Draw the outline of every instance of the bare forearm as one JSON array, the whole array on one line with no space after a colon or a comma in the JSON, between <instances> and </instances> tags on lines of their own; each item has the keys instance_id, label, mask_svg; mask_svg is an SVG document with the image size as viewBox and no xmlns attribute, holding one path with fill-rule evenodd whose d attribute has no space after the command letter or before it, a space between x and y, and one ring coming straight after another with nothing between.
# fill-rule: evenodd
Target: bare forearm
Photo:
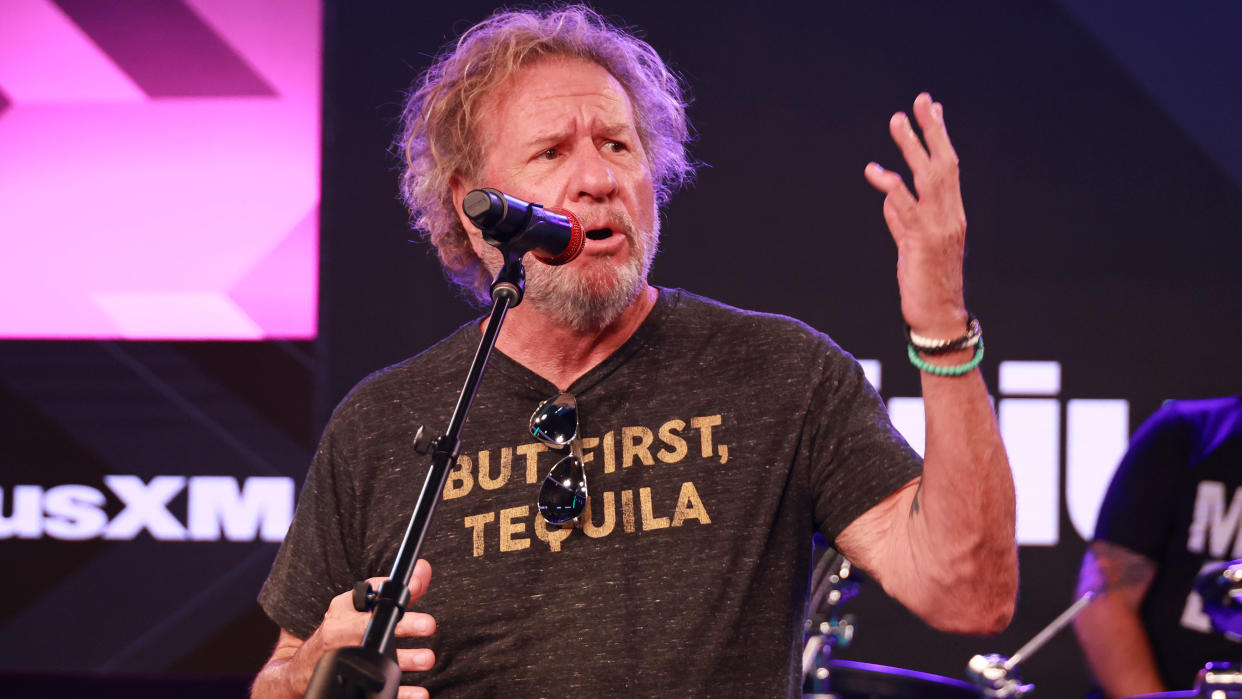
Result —
<instances>
[{"instance_id":1,"label":"bare forearm","mask_svg":"<svg viewBox=\"0 0 1242 699\"><path fill-rule=\"evenodd\" d=\"M917 570L937 584L916 586L910 603L931 623L956 630L994 632L1005 627L1012 615L1018 584L1017 548L1015 542L1015 500L1013 480L984 383L977 370L959 377L943 377L922 373L926 420L926 449L923 478L908 520L910 554ZM969 360L969 350L964 358L953 355L944 357L949 362Z\"/></svg>"},{"instance_id":2,"label":"bare forearm","mask_svg":"<svg viewBox=\"0 0 1242 699\"><path fill-rule=\"evenodd\" d=\"M289 659L273 657L265 665L256 678L251 690L251 699L298 699L302 695L294 690L288 676L290 669Z\"/></svg>"},{"instance_id":3,"label":"bare forearm","mask_svg":"<svg viewBox=\"0 0 1242 699\"><path fill-rule=\"evenodd\" d=\"M282 628L272 655L259 673L252 687L251 694L252 699L295 699L303 696L308 686L313 666L309 661L320 657L324 652L320 637L315 635L305 642Z\"/></svg>"},{"instance_id":4,"label":"bare forearm","mask_svg":"<svg viewBox=\"0 0 1242 699\"><path fill-rule=\"evenodd\" d=\"M879 580L886 591L935 628L962 633L995 633L1004 628L1012 617L1018 583L1017 551L1014 536L1015 501L1012 478L982 380L975 371L963 377L925 377L924 382L927 417L927 455L922 476L857 518L835 539L840 551Z\"/></svg>"},{"instance_id":5,"label":"bare forearm","mask_svg":"<svg viewBox=\"0 0 1242 699\"><path fill-rule=\"evenodd\" d=\"M1137 614L1118 599L1104 594L1085 609L1075 622L1075 630L1088 663L1102 690L1111 698L1165 691L1157 670L1149 639Z\"/></svg>"},{"instance_id":6,"label":"bare forearm","mask_svg":"<svg viewBox=\"0 0 1242 699\"><path fill-rule=\"evenodd\" d=\"M1121 697L1165 690L1156 665L1150 641L1143 626L1139 611L1157 571L1156 563L1144 556L1121 545L1098 539L1088 546L1079 575L1078 594L1095 591L1094 601L1075 619L1075 630L1087 660L1101 687L1109 697Z\"/></svg>"},{"instance_id":7,"label":"bare forearm","mask_svg":"<svg viewBox=\"0 0 1242 699\"><path fill-rule=\"evenodd\" d=\"M272 654L255 679L255 684L251 685L250 691L251 699L299 699L306 691L310 677L299 668L294 659L303 645L302 640L282 629L281 635Z\"/></svg>"}]
</instances>

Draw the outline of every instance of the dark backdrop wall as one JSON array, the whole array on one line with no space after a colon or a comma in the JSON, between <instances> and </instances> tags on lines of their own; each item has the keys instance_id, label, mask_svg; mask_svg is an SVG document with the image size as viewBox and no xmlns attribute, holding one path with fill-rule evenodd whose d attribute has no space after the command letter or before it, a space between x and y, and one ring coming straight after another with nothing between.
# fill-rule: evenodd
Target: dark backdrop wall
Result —
<instances>
[{"instance_id":1,"label":"dark backdrop wall","mask_svg":"<svg viewBox=\"0 0 1242 699\"><path fill-rule=\"evenodd\" d=\"M669 204L653 280L750 308L793 315L828 332L854 354L882 366L881 393L888 399L918 396L918 374L904 361L892 245L880 214L881 198L861 178L868 160L900 166L886 120L925 89L941 101L961 161L969 225L967 301L983 321L989 343L984 375L997 388L1001 361L1056 362L1061 381L1040 399L1053 407L1050 429L1010 444L1014 461L1028 460L1019 443L1047 447L1045 482L1019 479L1022 519L1041 518L1055 536L1022 547L1023 577L1017 616L1011 629L992 639L934 633L869 585L847 609L858 617L857 638L840 656L956 676L974 652L1011 653L1070 602L1083 539L1071 511L1071 400L1124 401L1124 428L1132 429L1164 401L1242 391L1236 348L1242 343L1242 136L1234 123L1242 108L1241 8L1233 3L1095 3L1079 0L1009 3L599 2L599 10L638 28L692 85L700 177ZM114 522L132 501L156 501L144 524L158 529L164 508L180 527L213 480L191 485L156 477L300 478L326 415L352 384L369 372L419 351L477 315L444 281L431 251L417 242L396 195L396 160L388 152L406 85L444 43L492 10L491 3L351 3L329 0L325 9L323 193L319 338L310 343L0 342L0 433L5 443L1 547L11 571L0 582L0 690L15 688L14 673L253 674L269 651L276 631L252 602L277 545L254 530L232 542L219 530L211 541L159 541L143 528L132 538L57 541L14 533L15 485L95 483ZM1065 633L1023 667L1044 697L1078 696L1088 683L1074 639ZM133 473L145 483L103 487L105 475ZM1051 482L1052 500L1035 499L1026 485ZM1106 475L1112 462L1076 466ZM1017 399L997 393L1002 412Z\"/></svg>"}]
</instances>

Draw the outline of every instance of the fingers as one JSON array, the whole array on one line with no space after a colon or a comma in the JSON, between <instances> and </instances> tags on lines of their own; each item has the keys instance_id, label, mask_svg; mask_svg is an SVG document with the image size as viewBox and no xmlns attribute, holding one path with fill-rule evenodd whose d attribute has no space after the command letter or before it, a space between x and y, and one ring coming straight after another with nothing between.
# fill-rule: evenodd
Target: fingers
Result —
<instances>
[{"instance_id":1,"label":"fingers","mask_svg":"<svg viewBox=\"0 0 1242 699\"><path fill-rule=\"evenodd\" d=\"M927 151L930 155L930 159L935 162L956 165L958 161L957 156L949 138L943 117L943 105L938 102L934 102L929 94L925 92L916 97L913 110L927 145ZM912 170L915 164L911 163Z\"/></svg>"},{"instance_id":2,"label":"fingers","mask_svg":"<svg viewBox=\"0 0 1242 699\"><path fill-rule=\"evenodd\" d=\"M353 591L338 594L331 602L323 623L318 631L326 649L359 644L370 618L369 614L358 612L353 606ZM434 633L436 626L434 618L424 613L406 611L395 630L398 636L428 636ZM431 565L421 558L416 564L409 586L411 605L425 594L430 584L432 574ZM376 591L388 578L376 576L365 580Z\"/></svg>"},{"instance_id":3,"label":"fingers","mask_svg":"<svg viewBox=\"0 0 1242 699\"><path fill-rule=\"evenodd\" d=\"M411 612L406 612L395 628L395 634L399 636L414 637L424 637L432 635L436 628L436 621L430 614Z\"/></svg>"},{"instance_id":4,"label":"fingers","mask_svg":"<svg viewBox=\"0 0 1242 699\"><path fill-rule=\"evenodd\" d=\"M429 587L432 575L431 565L424 559L419 559L412 574L408 587L410 597L407 609L423 596ZM352 610L352 591L340 594L333 600L332 605L341 605L348 604ZM384 577L372 577L365 580L373 591L378 591L380 587L388 578Z\"/></svg>"},{"instance_id":5,"label":"fingers","mask_svg":"<svg viewBox=\"0 0 1242 699\"><path fill-rule=\"evenodd\" d=\"M435 660L435 653L429 649L421 648L419 649L397 649L397 659L399 667L404 671L410 672L415 671L424 671L429 670L434 666Z\"/></svg>"},{"instance_id":6,"label":"fingers","mask_svg":"<svg viewBox=\"0 0 1242 699\"><path fill-rule=\"evenodd\" d=\"M398 688L397 699L429 699L429 692L425 689L421 687L412 687L404 686Z\"/></svg>"},{"instance_id":7,"label":"fingers","mask_svg":"<svg viewBox=\"0 0 1242 699\"><path fill-rule=\"evenodd\" d=\"M912 111L922 133L922 138L917 134L909 117L904 112L898 112L891 117L889 125L890 133L914 177L914 184L921 196L925 185L946 181L955 182L958 157L949 139L943 118L943 106L938 102L934 102L929 94L925 92L916 97Z\"/></svg>"},{"instance_id":8,"label":"fingers","mask_svg":"<svg viewBox=\"0 0 1242 699\"><path fill-rule=\"evenodd\" d=\"M907 188L897 173L885 170L876 163L869 163L864 174L873 187L889 195L885 202L886 218L897 218L910 222L920 203L926 200L928 210L935 218L960 208L960 193L958 182L958 157L949 139L943 118L943 106L924 91L916 97L912 111L922 133L921 140L906 113L896 113L890 120L890 133L908 165L913 176L912 188Z\"/></svg>"},{"instance_id":9,"label":"fingers","mask_svg":"<svg viewBox=\"0 0 1242 699\"><path fill-rule=\"evenodd\" d=\"M353 590L339 594L333 598L321 624L307 641L299 646L294 658L299 664L298 678L293 684L304 692L316 663L327 652L337 648L360 645L367 625L370 621L370 615L356 610L353 603ZM422 612L406 611L395 628L396 636L429 636L435 632L436 624L432 616ZM405 671L423 671L431 669L435 662L435 655L430 649L397 649L398 665ZM416 564L409 586L411 603L422 597L428 589L431 579L431 566L421 558ZM401 687L397 697L428 697L426 690L416 687ZM373 577L365 581L376 591L387 578Z\"/></svg>"},{"instance_id":10,"label":"fingers","mask_svg":"<svg viewBox=\"0 0 1242 699\"><path fill-rule=\"evenodd\" d=\"M930 157L916 133L908 116L902 112L897 112L890 119L889 128L892 139L899 148L905 160L912 171L917 173L926 167Z\"/></svg>"},{"instance_id":11,"label":"fingers","mask_svg":"<svg viewBox=\"0 0 1242 699\"><path fill-rule=\"evenodd\" d=\"M891 215L903 220L911 219L915 216L918 202L902 180L899 174L885 169L877 163L872 162L868 164L864 171L864 176L873 187L887 195L884 206L886 218Z\"/></svg>"},{"instance_id":12,"label":"fingers","mask_svg":"<svg viewBox=\"0 0 1242 699\"><path fill-rule=\"evenodd\" d=\"M395 635L423 637L432 635L436 629L435 619L428 614L411 611L406 613L395 628ZM418 559L408 587L410 594L410 608L422 597L428 589L432 578L432 570L430 564L424 559Z\"/></svg>"},{"instance_id":13,"label":"fingers","mask_svg":"<svg viewBox=\"0 0 1242 699\"><path fill-rule=\"evenodd\" d=\"M411 602L417 601L425 594L430 584L432 576L432 570L430 564L424 559L419 559L416 563L415 568L410 580L409 589Z\"/></svg>"}]
</instances>

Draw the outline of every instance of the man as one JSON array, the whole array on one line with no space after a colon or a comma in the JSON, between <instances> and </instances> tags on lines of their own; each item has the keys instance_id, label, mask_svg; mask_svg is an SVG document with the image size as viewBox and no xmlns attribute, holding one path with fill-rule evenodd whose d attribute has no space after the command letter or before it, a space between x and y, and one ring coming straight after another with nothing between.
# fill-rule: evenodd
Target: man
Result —
<instances>
[{"instance_id":1,"label":"man","mask_svg":"<svg viewBox=\"0 0 1242 699\"><path fill-rule=\"evenodd\" d=\"M898 246L902 310L916 341L933 351L920 358L927 411L927 458L923 465L889 424L883 406L852 359L826 337L790 319L738 311L681 291L650 287L646 278L658 241L658 207L690 173L682 89L651 47L580 6L499 14L472 28L426 72L406 109L404 193L419 227L427 232L450 276L483 302L500 258L459 211L466 193L483 186L577 214L589 238L581 257L560 269L529 261L526 300L509 314L462 438L464 445L422 552L441 580L429 593L430 566L421 561L410 588L416 610L401 621L398 636L426 637L435 654L412 646L398 654L407 681L442 695L589 696L612 695L797 695L799 690L797 654L809 572L810 537L817 530L930 624L953 632L997 632L1009 622L1017 586L1013 484L977 363L977 332L969 334L960 278L965 227L954 156L937 102L920 94L913 111L929 145L925 149L905 114L894 115L890 128L915 176L916 198L895 174L871 163L864 176L886 195L884 213ZM352 611L346 590L358 579L386 573L426 467L409 463L408 438L417 424L444 425L481 327L474 322L421 355L367 378L336 410L311 470L297 515L260 600L282 631L272 658L256 680L254 696L298 696L325 651L358 642L367 617ZM526 423L540 401L565 390L578 399L578 443L590 477L590 501L577 526L549 526L535 511L539 482L559 455L532 439ZM421 687L406 686L400 697L426 696Z\"/></svg>"},{"instance_id":2,"label":"man","mask_svg":"<svg viewBox=\"0 0 1242 699\"><path fill-rule=\"evenodd\" d=\"M1198 671L1208 661L1236 660L1242 645L1213 631L1193 585L1200 570L1222 561L1242 558L1242 538L1238 537L1242 499L1242 395L1222 398L1167 403L1139 428L1113 478L1102 505L1093 541L1084 557L1079 580L1079 594L1092 589L1104 591L1076 620L1075 628L1089 664L1104 695L1112 697L1191 688Z\"/></svg>"}]
</instances>

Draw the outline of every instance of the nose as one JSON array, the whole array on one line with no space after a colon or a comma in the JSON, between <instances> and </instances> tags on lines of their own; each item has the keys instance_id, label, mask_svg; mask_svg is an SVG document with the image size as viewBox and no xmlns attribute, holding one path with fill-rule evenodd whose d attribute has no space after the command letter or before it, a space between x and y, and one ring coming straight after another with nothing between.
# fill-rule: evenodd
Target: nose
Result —
<instances>
[{"instance_id":1,"label":"nose","mask_svg":"<svg viewBox=\"0 0 1242 699\"><path fill-rule=\"evenodd\" d=\"M570 201L587 201L604 202L616 192L618 183L611 166L599 151L593 148L576 151L577 156L569 185Z\"/></svg>"}]
</instances>

